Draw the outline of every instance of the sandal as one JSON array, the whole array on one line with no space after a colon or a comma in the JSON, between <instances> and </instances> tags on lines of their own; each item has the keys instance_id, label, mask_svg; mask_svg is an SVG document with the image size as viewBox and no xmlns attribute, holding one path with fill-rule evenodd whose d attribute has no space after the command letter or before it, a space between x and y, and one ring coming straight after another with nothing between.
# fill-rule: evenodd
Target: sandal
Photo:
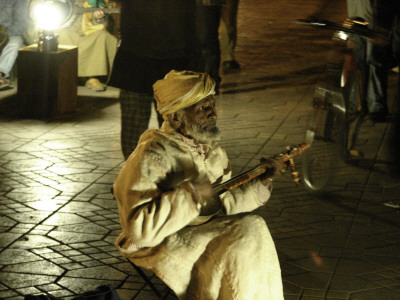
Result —
<instances>
[{"instance_id":1,"label":"sandal","mask_svg":"<svg viewBox=\"0 0 400 300\"><path fill-rule=\"evenodd\" d=\"M9 78L1 77L0 80L0 91L9 90L9 89L13 89L14 87L15 86L11 85L11 82Z\"/></svg>"},{"instance_id":2,"label":"sandal","mask_svg":"<svg viewBox=\"0 0 400 300\"><path fill-rule=\"evenodd\" d=\"M96 78L90 78L90 79L86 81L85 86L90 89L94 91L99 92L104 91L106 89L104 84L103 84Z\"/></svg>"},{"instance_id":3,"label":"sandal","mask_svg":"<svg viewBox=\"0 0 400 300\"><path fill-rule=\"evenodd\" d=\"M345 160L348 161L353 161L360 160L364 158L364 153L361 151L353 149L350 149L346 151L345 156Z\"/></svg>"}]
</instances>

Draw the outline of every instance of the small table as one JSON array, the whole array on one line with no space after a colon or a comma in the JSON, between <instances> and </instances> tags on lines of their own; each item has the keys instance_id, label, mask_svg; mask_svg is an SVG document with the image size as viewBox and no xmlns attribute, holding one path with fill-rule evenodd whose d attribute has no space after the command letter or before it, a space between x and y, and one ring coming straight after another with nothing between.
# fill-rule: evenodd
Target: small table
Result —
<instances>
[{"instance_id":1,"label":"small table","mask_svg":"<svg viewBox=\"0 0 400 300\"><path fill-rule=\"evenodd\" d=\"M20 115L24 117L43 118L48 119L63 114L75 111L77 104L77 61L78 53L77 47L71 46L60 45L57 51L47 52L39 52L36 45L33 45L19 49L17 61L18 90L17 95L18 107Z\"/></svg>"}]
</instances>

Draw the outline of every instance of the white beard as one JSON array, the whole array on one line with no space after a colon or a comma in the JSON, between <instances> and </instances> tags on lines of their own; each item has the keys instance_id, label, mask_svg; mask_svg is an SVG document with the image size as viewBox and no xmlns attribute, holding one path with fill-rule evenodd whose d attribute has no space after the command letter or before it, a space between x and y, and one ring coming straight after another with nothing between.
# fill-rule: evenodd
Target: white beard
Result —
<instances>
[{"instance_id":1,"label":"white beard","mask_svg":"<svg viewBox=\"0 0 400 300\"><path fill-rule=\"evenodd\" d=\"M186 125L185 130L186 130L186 134L191 137L197 142L210 144L215 141L219 140L221 136L221 133L218 127L214 124L210 127L206 125L205 126L201 126L196 124L187 124L185 121Z\"/></svg>"}]
</instances>

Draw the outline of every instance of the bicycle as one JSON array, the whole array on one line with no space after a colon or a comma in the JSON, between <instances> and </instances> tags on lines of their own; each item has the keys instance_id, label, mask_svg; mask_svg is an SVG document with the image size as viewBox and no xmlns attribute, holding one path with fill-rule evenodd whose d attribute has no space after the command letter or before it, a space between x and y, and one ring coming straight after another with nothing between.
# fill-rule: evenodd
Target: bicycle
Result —
<instances>
[{"instance_id":1,"label":"bicycle","mask_svg":"<svg viewBox=\"0 0 400 300\"><path fill-rule=\"evenodd\" d=\"M332 182L333 175L340 175L339 170L343 170L343 165L353 159L362 157L362 153L354 149L359 128L367 111L366 101L363 96L365 94L360 71L357 66L353 52L349 44L350 35L355 33L368 38L378 38L377 33L367 28L365 23L355 20L348 20L342 25L323 20L299 20L299 24L334 30L333 40L337 42L338 47L333 58L327 65L326 70L316 87L312 103L313 107L313 114L306 130L305 143L310 144L310 148L302 157L303 184L307 191L315 194L329 191L329 187L333 187Z\"/></svg>"}]
</instances>

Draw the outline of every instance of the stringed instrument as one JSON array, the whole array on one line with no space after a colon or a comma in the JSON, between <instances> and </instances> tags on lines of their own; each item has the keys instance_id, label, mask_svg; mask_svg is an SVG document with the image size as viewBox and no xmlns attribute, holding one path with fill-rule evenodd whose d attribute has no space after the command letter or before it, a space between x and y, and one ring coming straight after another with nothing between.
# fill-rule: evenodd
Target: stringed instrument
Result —
<instances>
[{"instance_id":1,"label":"stringed instrument","mask_svg":"<svg viewBox=\"0 0 400 300\"><path fill-rule=\"evenodd\" d=\"M228 180L222 183L212 185L212 189L216 195L220 195L225 192L233 189L265 173L269 165L266 163L261 163L255 167ZM286 150L272 157L272 159L278 159L283 165L282 172L290 168L291 172L292 178L297 185L300 181L299 172L295 168L294 158L304 153L311 145L304 143L291 146L288 146ZM195 219L190 225L198 225L206 222L215 215L221 212L222 202L217 198L202 206L200 216Z\"/></svg>"},{"instance_id":2,"label":"stringed instrument","mask_svg":"<svg viewBox=\"0 0 400 300\"><path fill-rule=\"evenodd\" d=\"M74 7L73 9L73 13L76 14L81 14L93 12L99 9L100 9L105 12L103 13L110 14L118 14L121 12L121 8L118 7L114 8L105 8L87 7Z\"/></svg>"},{"instance_id":3,"label":"stringed instrument","mask_svg":"<svg viewBox=\"0 0 400 300\"><path fill-rule=\"evenodd\" d=\"M87 4L89 3L85 2L83 7L74 7L73 12L77 15L82 14L81 25L81 30L82 34L86 35L90 35L90 34L99 30L108 30L111 34L114 30L115 23L113 17L109 14L115 13L119 13L121 8L91 7ZM100 10L104 13L105 21L98 23L92 18L93 16L92 12L98 11Z\"/></svg>"},{"instance_id":4,"label":"stringed instrument","mask_svg":"<svg viewBox=\"0 0 400 300\"><path fill-rule=\"evenodd\" d=\"M229 190L231 190L261 175L265 172L267 167L265 164L262 163L247 171L236 176L225 182L218 184L213 185L213 189L215 193L219 195ZM302 154L309 148L309 144L304 143L292 146L288 146L286 150L279 154L271 157L275 159L279 159L284 166L285 171L288 167L292 168L292 176L293 180L297 183L300 181L299 172L294 169L295 164L293 159L298 156Z\"/></svg>"}]
</instances>

